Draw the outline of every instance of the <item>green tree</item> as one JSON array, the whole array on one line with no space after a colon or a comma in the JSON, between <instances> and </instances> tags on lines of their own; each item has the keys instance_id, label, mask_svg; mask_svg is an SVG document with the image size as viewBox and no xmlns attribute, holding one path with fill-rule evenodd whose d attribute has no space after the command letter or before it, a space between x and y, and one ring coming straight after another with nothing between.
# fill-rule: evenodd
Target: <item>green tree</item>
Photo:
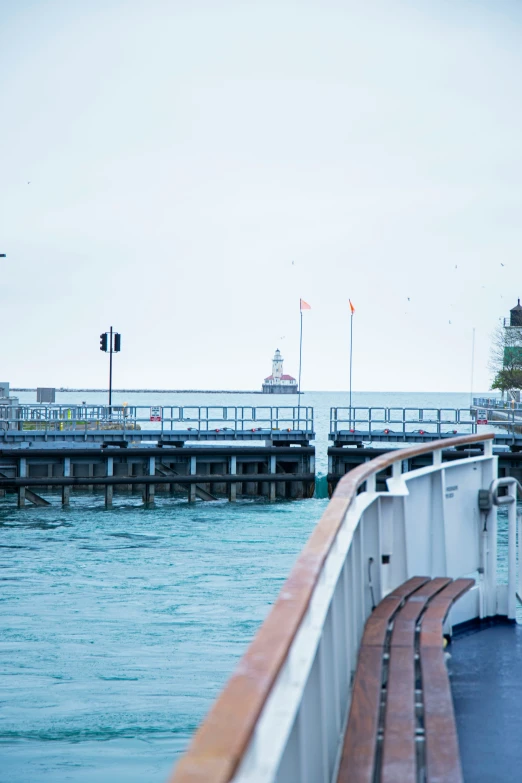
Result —
<instances>
[{"instance_id":1,"label":"green tree","mask_svg":"<svg viewBox=\"0 0 522 783\"><path fill-rule=\"evenodd\" d=\"M494 374L494 379L490 388L499 390L503 393L522 390L522 328L514 327L504 328L499 324L492 336L490 363L490 369Z\"/></svg>"}]
</instances>

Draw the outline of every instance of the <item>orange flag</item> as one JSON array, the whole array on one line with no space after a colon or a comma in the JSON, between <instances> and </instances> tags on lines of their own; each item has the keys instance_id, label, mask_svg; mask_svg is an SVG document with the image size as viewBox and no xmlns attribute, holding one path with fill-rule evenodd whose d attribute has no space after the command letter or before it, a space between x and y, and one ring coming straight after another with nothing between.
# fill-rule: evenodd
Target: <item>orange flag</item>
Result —
<instances>
[{"instance_id":1,"label":"orange flag","mask_svg":"<svg viewBox=\"0 0 522 783\"><path fill-rule=\"evenodd\" d=\"M302 299L300 299L300 310L311 310L311 306L306 302Z\"/></svg>"},{"instance_id":2,"label":"orange flag","mask_svg":"<svg viewBox=\"0 0 522 783\"><path fill-rule=\"evenodd\" d=\"M352 316L354 314L355 310L355 309L350 299L349 300L349 304Z\"/></svg>"}]
</instances>

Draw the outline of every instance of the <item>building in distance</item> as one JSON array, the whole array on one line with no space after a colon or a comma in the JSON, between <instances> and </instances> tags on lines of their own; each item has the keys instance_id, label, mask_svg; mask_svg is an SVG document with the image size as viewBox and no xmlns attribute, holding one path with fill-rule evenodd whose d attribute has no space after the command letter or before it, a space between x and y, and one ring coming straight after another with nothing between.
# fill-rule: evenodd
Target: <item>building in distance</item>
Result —
<instances>
[{"instance_id":1,"label":"building in distance","mask_svg":"<svg viewBox=\"0 0 522 783\"><path fill-rule=\"evenodd\" d=\"M295 378L289 375L283 373L283 358L278 348L273 358L272 369L272 374L264 379L262 386L263 393L272 394L278 393L281 394L298 394L298 386Z\"/></svg>"}]
</instances>

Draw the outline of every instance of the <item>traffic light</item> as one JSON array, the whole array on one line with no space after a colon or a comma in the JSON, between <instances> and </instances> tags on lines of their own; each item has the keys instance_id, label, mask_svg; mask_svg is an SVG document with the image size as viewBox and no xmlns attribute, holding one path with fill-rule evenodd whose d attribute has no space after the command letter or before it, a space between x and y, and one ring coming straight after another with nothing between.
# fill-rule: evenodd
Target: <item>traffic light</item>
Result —
<instances>
[{"instance_id":1,"label":"traffic light","mask_svg":"<svg viewBox=\"0 0 522 783\"><path fill-rule=\"evenodd\" d=\"M100 335L100 350L106 352L107 352L108 346L108 337L107 333L104 333Z\"/></svg>"},{"instance_id":2,"label":"traffic light","mask_svg":"<svg viewBox=\"0 0 522 783\"><path fill-rule=\"evenodd\" d=\"M115 333L114 338L114 352L119 352L121 349L121 334L119 333Z\"/></svg>"}]
</instances>

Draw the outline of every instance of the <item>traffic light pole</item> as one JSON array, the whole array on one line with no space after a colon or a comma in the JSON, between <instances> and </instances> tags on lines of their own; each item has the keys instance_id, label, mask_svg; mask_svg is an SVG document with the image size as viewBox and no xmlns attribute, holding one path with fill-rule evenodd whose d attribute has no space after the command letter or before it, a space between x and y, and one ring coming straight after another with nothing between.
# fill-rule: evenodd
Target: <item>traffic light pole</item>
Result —
<instances>
[{"instance_id":1,"label":"traffic light pole","mask_svg":"<svg viewBox=\"0 0 522 783\"><path fill-rule=\"evenodd\" d=\"M114 331L111 325L109 333L105 332L100 335L100 350L106 353L108 351L110 356L109 369L109 407L111 410L112 404L112 373L113 353L119 352L121 349L121 334Z\"/></svg>"},{"instance_id":2,"label":"traffic light pole","mask_svg":"<svg viewBox=\"0 0 522 783\"><path fill-rule=\"evenodd\" d=\"M109 409L112 405L112 367L113 345L113 328L111 325L110 330L110 361L109 384Z\"/></svg>"}]
</instances>

